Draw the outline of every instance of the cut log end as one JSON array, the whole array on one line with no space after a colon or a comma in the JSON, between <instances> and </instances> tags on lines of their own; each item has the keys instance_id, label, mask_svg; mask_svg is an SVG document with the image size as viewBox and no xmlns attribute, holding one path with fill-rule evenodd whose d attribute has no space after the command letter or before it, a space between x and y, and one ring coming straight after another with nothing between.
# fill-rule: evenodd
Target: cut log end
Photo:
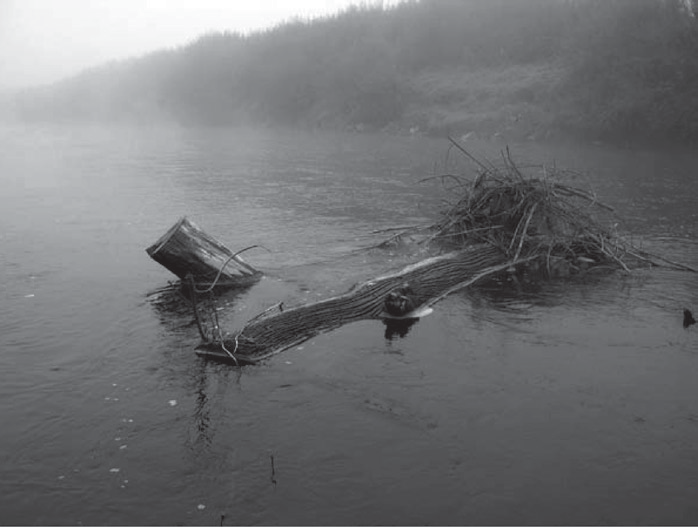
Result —
<instances>
[{"instance_id":1,"label":"cut log end","mask_svg":"<svg viewBox=\"0 0 698 527\"><path fill-rule=\"evenodd\" d=\"M181 218L160 238L152 245L146 249L147 254L182 280L186 279L191 275L198 286L209 286L242 287L252 285L258 281L262 273L246 262L239 256L204 231L185 216Z\"/></svg>"}]
</instances>

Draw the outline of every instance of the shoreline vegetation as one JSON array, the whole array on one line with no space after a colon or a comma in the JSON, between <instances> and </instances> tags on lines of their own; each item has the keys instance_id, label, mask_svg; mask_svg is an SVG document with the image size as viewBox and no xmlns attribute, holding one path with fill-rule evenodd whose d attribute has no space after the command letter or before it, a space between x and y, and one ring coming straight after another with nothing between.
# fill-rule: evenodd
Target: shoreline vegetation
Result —
<instances>
[{"instance_id":1,"label":"shoreline vegetation","mask_svg":"<svg viewBox=\"0 0 698 527\"><path fill-rule=\"evenodd\" d=\"M134 123L171 122L186 125L257 124L354 131L379 130L396 133L444 136L539 140L566 137L624 143L644 141L695 144L698 138L698 0L412 0L385 8L381 2L352 7L334 15L308 21L297 20L245 36L235 33L209 33L186 45L100 66L47 86L26 89L0 102L0 116L26 121Z\"/></svg>"}]
</instances>

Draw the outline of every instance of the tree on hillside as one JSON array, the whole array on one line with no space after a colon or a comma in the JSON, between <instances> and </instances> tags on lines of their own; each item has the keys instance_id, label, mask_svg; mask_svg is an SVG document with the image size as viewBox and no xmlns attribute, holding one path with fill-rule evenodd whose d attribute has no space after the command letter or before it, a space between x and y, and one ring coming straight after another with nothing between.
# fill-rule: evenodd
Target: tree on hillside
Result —
<instances>
[{"instance_id":1,"label":"tree on hillside","mask_svg":"<svg viewBox=\"0 0 698 527\"><path fill-rule=\"evenodd\" d=\"M469 72L510 68L546 67L562 72L554 85L547 86L539 111L549 113L558 125L572 129L599 129L630 134L642 131L698 138L698 102L693 95L698 84L698 0L411 0L386 9L380 4L353 6L338 14L311 21L297 20L246 36L233 33L210 33L185 46L91 69L46 89L31 90L18 98L20 111L27 118L102 120L171 118L184 123L225 124L242 120L337 127L362 124L379 128L400 120L411 97L412 77L454 70L465 80ZM468 89L454 85L452 101Z\"/></svg>"}]
</instances>

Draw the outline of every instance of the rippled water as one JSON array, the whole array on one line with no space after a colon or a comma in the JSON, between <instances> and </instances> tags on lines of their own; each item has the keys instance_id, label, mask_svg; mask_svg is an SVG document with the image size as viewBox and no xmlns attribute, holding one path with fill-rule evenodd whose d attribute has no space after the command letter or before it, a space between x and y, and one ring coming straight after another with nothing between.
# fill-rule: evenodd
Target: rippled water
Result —
<instances>
[{"instance_id":1,"label":"rippled water","mask_svg":"<svg viewBox=\"0 0 698 527\"><path fill-rule=\"evenodd\" d=\"M192 353L199 337L186 306L162 289L172 277L143 251L184 213L234 250L257 243L268 249L248 252L248 259L267 273L251 290L225 296L221 318L230 329L277 301L299 302L346 290L351 284L402 265L420 255L354 251L382 240L371 230L432 220L443 196L436 184L417 182L442 168L448 144L442 141L374 135L312 134L278 130L63 127L0 128L0 396L2 475L0 479L1 524L447 524L555 523L694 524L698 522L698 330L681 328L681 309L698 309L698 283L694 274L660 269L556 283L520 291L480 288L446 298L402 339L386 340L381 323L368 321L345 326L285 352L262 365L239 370L201 360ZM580 171L578 185L593 189L627 219L622 226L649 249L694 266L698 263L697 155L691 152L652 152L576 146L511 145L521 161L552 162ZM502 145L478 144L473 151L495 156Z\"/></svg>"}]
</instances>

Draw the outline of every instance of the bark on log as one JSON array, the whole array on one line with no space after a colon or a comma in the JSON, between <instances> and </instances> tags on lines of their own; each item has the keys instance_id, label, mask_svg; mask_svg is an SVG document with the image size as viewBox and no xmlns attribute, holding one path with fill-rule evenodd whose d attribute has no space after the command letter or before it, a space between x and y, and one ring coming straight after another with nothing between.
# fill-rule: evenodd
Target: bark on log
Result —
<instances>
[{"instance_id":1,"label":"bark on log","mask_svg":"<svg viewBox=\"0 0 698 527\"><path fill-rule=\"evenodd\" d=\"M415 308L430 306L445 296L482 278L505 270L518 262L512 262L497 248L483 244L421 261L397 272L376 278L355 286L344 294L313 303L283 310L278 307L271 313L266 312L251 321L237 334L220 342L203 343L197 350L197 354L225 359L232 353L242 363L254 363L280 352L324 332L354 321L383 318L386 295L407 283L412 291Z\"/></svg>"},{"instance_id":2,"label":"bark on log","mask_svg":"<svg viewBox=\"0 0 698 527\"><path fill-rule=\"evenodd\" d=\"M149 256L183 280L191 273L197 286L210 286L218 276L217 285L226 287L247 286L256 282L262 273L250 265L200 228L186 217L182 217L165 234L146 250Z\"/></svg>"}]
</instances>

